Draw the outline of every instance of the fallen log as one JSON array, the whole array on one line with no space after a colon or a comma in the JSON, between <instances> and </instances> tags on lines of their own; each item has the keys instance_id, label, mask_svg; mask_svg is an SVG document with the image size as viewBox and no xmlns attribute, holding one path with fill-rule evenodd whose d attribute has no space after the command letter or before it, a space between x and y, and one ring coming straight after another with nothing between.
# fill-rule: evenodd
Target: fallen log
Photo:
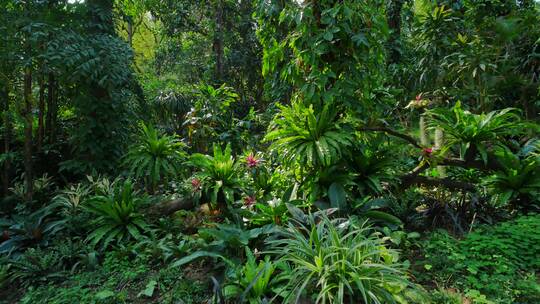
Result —
<instances>
[{"instance_id":1,"label":"fallen log","mask_svg":"<svg viewBox=\"0 0 540 304\"><path fill-rule=\"evenodd\" d=\"M159 203L154 206L150 208L150 213L159 215L164 216L168 216L180 210L191 210L195 208L195 202L190 198L182 197L177 199L163 202Z\"/></svg>"}]
</instances>

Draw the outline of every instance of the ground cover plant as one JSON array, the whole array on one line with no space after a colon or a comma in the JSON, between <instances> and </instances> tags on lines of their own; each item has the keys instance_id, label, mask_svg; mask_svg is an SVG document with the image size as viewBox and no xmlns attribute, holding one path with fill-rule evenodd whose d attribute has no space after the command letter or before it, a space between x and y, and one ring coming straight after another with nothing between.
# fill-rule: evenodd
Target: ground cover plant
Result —
<instances>
[{"instance_id":1,"label":"ground cover plant","mask_svg":"<svg viewBox=\"0 0 540 304\"><path fill-rule=\"evenodd\" d=\"M531 303L540 300L540 288L534 271L539 267L537 258L540 250L538 236L535 232L539 224L539 215L520 217L514 220L502 223L493 227L484 226L471 233L461 240L457 240L443 231L435 232L426 242L424 271L418 275L431 279L438 284L449 284L445 287L453 286L470 294L477 294L490 295L490 301L496 303Z\"/></svg>"},{"instance_id":2,"label":"ground cover plant","mask_svg":"<svg viewBox=\"0 0 540 304\"><path fill-rule=\"evenodd\" d=\"M170 303L459 304L540 303L540 119L540 5L539 1L459 0L207 0L203 1L115 0L0 0L0 303Z\"/></svg>"}]
</instances>

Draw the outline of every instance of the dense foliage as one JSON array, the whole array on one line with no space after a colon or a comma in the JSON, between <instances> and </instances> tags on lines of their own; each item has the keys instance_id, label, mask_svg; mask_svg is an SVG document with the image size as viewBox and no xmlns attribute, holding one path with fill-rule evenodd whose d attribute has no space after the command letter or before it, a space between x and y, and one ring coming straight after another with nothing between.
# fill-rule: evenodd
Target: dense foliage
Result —
<instances>
[{"instance_id":1,"label":"dense foliage","mask_svg":"<svg viewBox=\"0 0 540 304\"><path fill-rule=\"evenodd\" d=\"M430 239L425 242L426 247L425 254L426 260L424 266L428 271L420 275L424 277L434 277L435 281L457 287L470 293L475 291L490 295L492 299L498 303L525 303L538 301L540 297L540 286L536 280L534 270L539 268L538 256L540 252L539 241L537 231L540 221L538 215L521 218L492 227L485 226L470 234L462 240L456 240L444 232L436 232Z\"/></svg>"},{"instance_id":2,"label":"dense foliage","mask_svg":"<svg viewBox=\"0 0 540 304\"><path fill-rule=\"evenodd\" d=\"M0 303L400 303L538 303L540 299L538 238L540 199L540 7L539 1L459 0L203 0L0 0Z\"/></svg>"}]
</instances>

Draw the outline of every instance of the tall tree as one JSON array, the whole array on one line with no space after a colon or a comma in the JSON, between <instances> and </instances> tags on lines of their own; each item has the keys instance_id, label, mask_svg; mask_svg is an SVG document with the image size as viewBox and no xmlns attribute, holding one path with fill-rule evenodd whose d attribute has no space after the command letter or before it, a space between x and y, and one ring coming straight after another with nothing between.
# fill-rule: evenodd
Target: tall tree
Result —
<instances>
[{"instance_id":1,"label":"tall tree","mask_svg":"<svg viewBox=\"0 0 540 304\"><path fill-rule=\"evenodd\" d=\"M40 71L39 79L38 84L39 89L38 102L38 118L37 141L37 152L41 151L43 143L44 135L44 127L45 105L45 82L44 78L43 71Z\"/></svg>"},{"instance_id":2,"label":"tall tree","mask_svg":"<svg viewBox=\"0 0 540 304\"><path fill-rule=\"evenodd\" d=\"M270 39L264 41L265 61L262 69L267 73L275 70L293 86L295 98L308 105L312 105L316 112L328 103L344 106L366 117L374 117L375 112L372 108L378 101L374 99L373 90L379 87L384 76L380 72L385 59L384 46L386 35L388 31L384 16L384 6L377 0L357 1L306 1L301 4L291 3L282 8L276 23L259 23L260 28L268 32L276 32L283 23L287 28L286 36L280 41ZM262 0L261 5L273 15L273 9L280 6L270 6Z\"/></svg>"},{"instance_id":3,"label":"tall tree","mask_svg":"<svg viewBox=\"0 0 540 304\"><path fill-rule=\"evenodd\" d=\"M219 85L225 83L235 89L241 96L241 100L256 103L262 98L261 58L262 54L261 48L256 37L256 22L253 16L255 8L253 2L249 0L234 1L230 0L208 0L196 2L187 0L150 1L148 8L164 27L164 37L163 42L156 55L156 63L159 67L159 74L165 72L175 74L184 74L183 79L192 84L203 82Z\"/></svg>"},{"instance_id":4,"label":"tall tree","mask_svg":"<svg viewBox=\"0 0 540 304\"><path fill-rule=\"evenodd\" d=\"M389 42L388 40L389 49L388 62L389 64L396 63L400 62L401 52L401 28L402 10L404 5L407 0L389 0L387 6L387 18L390 31Z\"/></svg>"},{"instance_id":5,"label":"tall tree","mask_svg":"<svg viewBox=\"0 0 540 304\"><path fill-rule=\"evenodd\" d=\"M15 7L4 0L0 5L0 11L3 11L0 15L0 31L6 35L0 35L0 103L2 126L2 155L0 164L2 165L2 183L3 195L7 196L9 192L10 182L11 156L11 129L12 131L11 118L10 97L11 83L14 77L14 56L15 40L14 38L16 29L13 25L13 15Z\"/></svg>"},{"instance_id":6,"label":"tall tree","mask_svg":"<svg viewBox=\"0 0 540 304\"><path fill-rule=\"evenodd\" d=\"M8 195L9 191L10 174L9 174L11 165L10 154L11 129L10 112L10 103L9 96L10 98L9 87L9 80L2 77L3 78L0 84L0 100L1 104L0 106L2 111L3 135L2 133L3 141L2 148L4 155L2 162L2 185L3 193L4 197Z\"/></svg>"},{"instance_id":7,"label":"tall tree","mask_svg":"<svg viewBox=\"0 0 540 304\"><path fill-rule=\"evenodd\" d=\"M63 76L52 79L53 85L63 81L67 85L76 87L78 91L71 91L74 110L76 115L77 125L74 129L70 130L70 141L76 158L62 163L64 168L80 174L87 174L91 172L109 172L115 168L115 164L123 154L126 143L128 101L131 97L130 84L133 80L131 65L133 56L130 47L119 38L115 30L113 2L106 0L89 0L84 3L86 13L81 17L83 21L79 27L75 27L76 31L66 31L56 38L49 51L56 57L61 58L56 63L56 68L63 71ZM53 86L51 97L56 97L57 86ZM71 45L63 49L62 45Z\"/></svg>"},{"instance_id":8,"label":"tall tree","mask_svg":"<svg viewBox=\"0 0 540 304\"><path fill-rule=\"evenodd\" d=\"M32 71L33 73L32 60L33 62L31 35L31 26L30 24L25 27L26 34L24 43L25 59L23 88L24 104L23 115L25 124L24 129L24 156L25 178L25 199L27 202L31 202L33 197L33 186L34 182L33 175L34 175L33 168L33 107L32 84ZM32 1L27 1L26 4L25 9L27 20L32 20L32 12L33 8Z\"/></svg>"},{"instance_id":9,"label":"tall tree","mask_svg":"<svg viewBox=\"0 0 540 304\"><path fill-rule=\"evenodd\" d=\"M57 112L56 95L56 83L54 74L52 71L48 73L47 88L47 104L46 108L47 108L45 124L45 133L47 137L49 145L55 142Z\"/></svg>"},{"instance_id":10,"label":"tall tree","mask_svg":"<svg viewBox=\"0 0 540 304\"><path fill-rule=\"evenodd\" d=\"M214 40L213 47L215 54L215 77L218 82L223 82L224 64L224 58L223 31L224 5L223 0L214 0L214 9L215 21Z\"/></svg>"}]
</instances>

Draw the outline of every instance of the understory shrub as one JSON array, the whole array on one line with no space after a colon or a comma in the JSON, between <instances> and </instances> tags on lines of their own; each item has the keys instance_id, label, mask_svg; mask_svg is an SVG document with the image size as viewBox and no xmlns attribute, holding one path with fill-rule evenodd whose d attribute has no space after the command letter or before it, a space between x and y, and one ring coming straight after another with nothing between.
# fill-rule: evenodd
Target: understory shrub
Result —
<instances>
[{"instance_id":1,"label":"understory shrub","mask_svg":"<svg viewBox=\"0 0 540 304\"><path fill-rule=\"evenodd\" d=\"M156 268L152 267L148 256L143 255L133 258L110 251L105 257L101 266L94 271L75 273L65 277L61 282L56 283L49 281L40 286L34 285L25 291L20 303L49 303L53 304L90 303L179 303L193 304L205 302L208 297L207 293L208 287L197 279L187 279L183 272L175 268L160 266ZM11 302L4 302L0 298L0 303L13 303Z\"/></svg>"},{"instance_id":2,"label":"understory shrub","mask_svg":"<svg viewBox=\"0 0 540 304\"><path fill-rule=\"evenodd\" d=\"M191 156L190 162L198 171L195 175L194 186L199 184L211 204L212 208L217 207L220 211L224 211L235 202L235 197L237 197L243 186L243 182L241 178L239 162L233 157L230 143L223 149L219 145L214 144L213 149L213 156L196 153Z\"/></svg>"},{"instance_id":3,"label":"understory shrub","mask_svg":"<svg viewBox=\"0 0 540 304\"><path fill-rule=\"evenodd\" d=\"M4 229L5 240L0 243L0 254L17 255L23 250L28 247L37 246L47 246L53 238L59 234L66 226L66 220L59 220L55 218L56 209L57 205L53 204L27 215L13 215L11 219L0 219L0 228Z\"/></svg>"},{"instance_id":4,"label":"understory shrub","mask_svg":"<svg viewBox=\"0 0 540 304\"><path fill-rule=\"evenodd\" d=\"M107 194L94 196L87 202L86 206L87 210L96 216L93 224L97 227L87 238L94 246L101 242L104 249L113 241L119 242L124 240L135 239L139 239L149 228L142 215L137 210L146 198L139 195L134 189L133 185L130 181L126 181L122 184L117 185L112 192Z\"/></svg>"},{"instance_id":5,"label":"understory shrub","mask_svg":"<svg viewBox=\"0 0 540 304\"><path fill-rule=\"evenodd\" d=\"M233 282L224 288L224 297L234 299L242 303L246 302L252 304L264 302L268 302L271 298L273 294L279 294L281 288L287 275L287 269L282 269L283 264L279 264L272 261L268 255L257 263L255 256L247 246L246 248L246 255L247 259L246 263L237 269L232 276Z\"/></svg>"},{"instance_id":6,"label":"understory shrub","mask_svg":"<svg viewBox=\"0 0 540 304\"><path fill-rule=\"evenodd\" d=\"M136 178L145 180L147 187L152 193L156 191L157 186L161 183L165 183L178 175L181 170L181 164L185 156L182 150L185 145L174 136L160 134L153 126L147 126L141 123L139 141L131 147L129 152L126 156L124 162L129 169L130 175Z\"/></svg>"},{"instance_id":7,"label":"understory shrub","mask_svg":"<svg viewBox=\"0 0 540 304\"><path fill-rule=\"evenodd\" d=\"M423 245L425 258L424 269L419 270L418 278L424 282L432 281L462 290L471 295L480 293L495 303L540 303L540 285L537 278L540 267L540 219L540 215L521 216L514 220L502 223L496 226L482 226L461 240L457 240L444 231L438 231Z\"/></svg>"}]
</instances>

